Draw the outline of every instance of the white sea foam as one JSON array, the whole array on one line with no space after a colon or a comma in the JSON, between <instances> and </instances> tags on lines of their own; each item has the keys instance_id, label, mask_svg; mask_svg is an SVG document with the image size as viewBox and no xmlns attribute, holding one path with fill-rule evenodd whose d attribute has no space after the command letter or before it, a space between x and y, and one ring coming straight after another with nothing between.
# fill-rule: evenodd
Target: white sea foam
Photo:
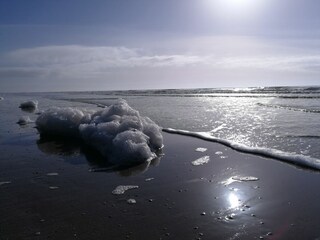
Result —
<instances>
[{"instance_id":1,"label":"white sea foam","mask_svg":"<svg viewBox=\"0 0 320 240\"><path fill-rule=\"evenodd\" d=\"M0 187L2 185L9 184L12 182L10 181L3 181L1 182L0 183Z\"/></svg>"},{"instance_id":2,"label":"white sea foam","mask_svg":"<svg viewBox=\"0 0 320 240\"><path fill-rule=\"evenodd\" d=\"M249 181L258 181L259 179L259 178L252 176L233 176L232 179L236 181L244 182Z\"/></svg>"},{"instance_id":3,"label":"white sea foam","mask_svg":"<svg viewBox=\"0 0 320 240\"><path fill-rule=\"evenodd\" d=\"M197 166L205 164L209 162L210 161L210 157L208 156L204 156L202 157L197 159L193 161L192 160L192 165Z\"/></svg>"},{"instance_id":4,"label":"white sea foam","mask_svg":"<svg viewBox=\"0 0 320 240\"><path fill-rule=\"evenodd\" d=\"M19 107L22 109L37 109L38 105L38 101L34 100L30 100L28 101L22 102Z\"/></svg>"},{"instance_id":5,"label":"white sea foam","mask_svg":"<svg viewBox=\"0 0 320 240\"><path fill-rule=\"evenodd\" d=\"M129 204L136 204L136 200L134 199L128 199L127 202Z\"/></svg>"},{"instance_id":6,"label":"white sea foam","mask_svg":"<svg viewBox=\"0 0 320 240\"><path fill-rule=\"evenodd\" d=\"M120 185L116 187L112 192L112 194L116 195L120 195L125 193L127 190L139 188L139 186L133 185Z\"/></svg>"},{"instance_id":7,"label":"white sea foam","mask_svg":"<svg viewBox=\"0 0 320 240\"><path fill-rule=\"evenodd\" d=\"M314 158L308 156L292 153L284 152L279 150L267 148L257 147L251 147L225 139L221 139L213 136L207 132L194 132L183 130L179 130L170 128L166 128L162 131L178 134L184 135L191 136L210 141L214 142L218 142L238 151L254 154L262 156L269 157L293 164L320 170L320 159Z\"/></svg>"},{"instance_id":8,"label":"white sea foam","mask_svg":"<svg viewBox=\"0 0 320 240\"><path fill-rule=\"evenodd\" d=\"M19 125L26 125L30 123L31 123L35 122L31 120L29 116L22 116L22 118L21 116L17 122Z\"/></svg>"},{"instance_id":9,"label":"white sea foam","mask_svg":"<svg viewBox=\"0 0 320 240\"><path fill-rule=\"evenodd\" d=\"M86 123L90 122L90 114L78 109L72 108L64 108L54 107L45 111L37 118L36 122L36 126L38 130L41 134L56 135L66 137L70 137L79 136L79 124Z\"/></svg>"},{"instance_id":10,"label":"white sea foam","mask_svg":"<svg viewBox=\"0 0 320 240\"><path fill-rule=\"evenodd\" d=\"M130 165L144 162L152 159L156 157L155 151L163 147L163 140L160 127L149 118L140 116L139 112L130 107L125 100L120 100L116 103L99 111L91 111L72 108L52 108L47 110L38 117L36 124L38 131L42 134L53 135L57 135L65 137L76 137L81 139L86 143L101 153L103 156L108 157L109 161L118 165Z\"/></svg>"},{"instance_id":11,"label":"white sea foam","mask_svg":"<svg viewBox=\"0 0 320 240\"><path fill-rule=\"evenodd\" d=\"M207 151L207 148L206 148L199 147L194 150L198 152L203 152Z\"/></svg>"}]
</instances>

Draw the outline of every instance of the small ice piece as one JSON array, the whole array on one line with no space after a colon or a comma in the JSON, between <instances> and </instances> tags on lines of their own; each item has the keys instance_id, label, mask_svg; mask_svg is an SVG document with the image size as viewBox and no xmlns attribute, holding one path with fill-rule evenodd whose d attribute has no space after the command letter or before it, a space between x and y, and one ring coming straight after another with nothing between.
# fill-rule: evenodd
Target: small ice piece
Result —
<instances>
[{"instance_id":1,"label":"small ice piece","mask_svg":"<svg viewBox=\"0 0 320 240\"><path fill-rule=\"evenodd\" d=\"M112 192L112 194L117 195L124 194L127 190L139 188L139 186L133 185L120 185L116 187Z\"/></svg>"},{"instance_id":2,"label":"small ice piece","mask_svg":"<svg viewBox=\"0 0 320 240\"><path fill-rule=\"evenodd\" d=\"M128 199L127 202L129 204L136 204L136 200L134 199Z\"/></svg>"},{"instance_id":3,"label":"small ice piece","mask_svg":"<svg viewBox=\"0 0 320 240\"><path fill-rule=\"evenodd\" d=\"M50 173L47 173L47 176L55 176L60 175L58 173L54 172Z\"/></svg>"},{"instance_id":4,"label":"small ice piece","mask_svg":"<svg viewBox=\"0 0 320 240\"><path fill-rule=\"evenodd\" d=\"M232 179L236 181L242 181L240 182L249 181L258 181L259 179L259 178L252 176L233 176Z\"/></svg>"},{"instance_id":5,"label":"small ice piece","mask_svg":"<svg viewBox=\"0 0 320 240\"><path fill-rule=\"evenodd\" d=\"M56 186L55 186L50 186L49 189L51 190L55 190L60 188Z\"/></svg>"},{"instance_id":6,"label":"small ice piece","mask_svg":"<svg viewBox=\"0 0 320 240\"><path fill-rule=\"evenodd\" d=\"M30 100L28 101L22 102L19 107L19 108L24 109L36 109L38 105L38 101L34 100Z\"/></svg>"},{"instance_id":7,"label":"small ice piece","mask_svg":"<svg viewBox=\"0 0 320 240\"><path fill-rule=\"evenodd\" d=\"M194 150L198 152L203 152L207 151L207 148L206 148L199 147Z\"/></svg>"},{"instance_id":8,"label":"small ice piece","mask_svg":"<svg viewBox=\"0 0 320 240\"><path fill-rule=\"evenodd\" d=\"M20 118L17 122L17 124L22 125L26 125L30 123L35 122L33 121L28 117L30 116L23 116L21 117Z\"/></svg>"},{"instance_id":9,"label":"small ice piece","mask_svg":"<svg viewBox=\"0 0 320 240\"><path fill-rule=\"evenodd\" d=\"M218 151L214 153L217 155L222 155L224 153L220 151Z\"/></svg>"},{"instance_id":10,"label":"small ice piece","mask_svg":"<svg viewBox=\"0 0 320 240\"><path fill-rule=\"evenodd\" d=\"M210 156L204 156L200 158L193 161L192 160L192 165L197 166L205 164L209 162L210 160Z\"/></svg>"},{"instance_id":11,"label":"small ice piece","mask_svg":"<svg viewBox=\"0 0 320 240\"><path fill-rule=\"evenodd\" d=\"M7 184L10 184L12 182L10 181L2 181L1 183L0 181L0 186Z\"/></svg>"}]
</instances>

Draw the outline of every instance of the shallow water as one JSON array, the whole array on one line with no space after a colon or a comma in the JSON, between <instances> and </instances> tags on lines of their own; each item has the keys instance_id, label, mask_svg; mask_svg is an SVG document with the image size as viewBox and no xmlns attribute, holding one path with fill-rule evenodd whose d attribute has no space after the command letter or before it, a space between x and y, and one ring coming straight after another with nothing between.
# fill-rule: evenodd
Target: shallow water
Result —
<instances>
[{"instance_id":1,"label":"shallow water","mask_svg":"<svg viewBox=\"0 0 320 240\"><path fill-rule=\"evenodd\" d=\"M299 154L320 159L320 148L318 147L320 138L320 87L271 87L269 88L199 89L177 90L116 91L110 92L85 92L51 93L1 94L5 99L0 102L2 110L12 111L11 106L18 105L25 100L39 100L39 111L46 109L50 106L90 108L98 109L103 106L107 106L113 103L120 97L126 99L131 106L136 109L144 116L148 116L162 127L186 130L198 132L210 132L213 137L223 139L250 147L267 148L279 150L285 152ZM30 113L31 121L37 117ZM26 112L18 116L26 116ZM6 105L9 100L10 106Z\"/></svg>"},{"instance_id":2,"label":"shallow water","mask_svg":"<svg viewBox=\"0 0 320 240\"><path fill-rule=\"evenodd\" d=\"M320 135L320 91L318 87L278 87L274 88L230 89L206 89L143 91L101 92L75 93L61 93L57 95L51 94L54 99L63 99L76 103L90 103L96 106L103 105L110 105L118 97L124 98L143 115L149 116L164 128L173 128L199 132L200 131L211 132L214 137L224 139L243 144L250 147L256 147L271 148L287 152L320 158L320 150L318 146Z\"/></svg>"}]
</instances>

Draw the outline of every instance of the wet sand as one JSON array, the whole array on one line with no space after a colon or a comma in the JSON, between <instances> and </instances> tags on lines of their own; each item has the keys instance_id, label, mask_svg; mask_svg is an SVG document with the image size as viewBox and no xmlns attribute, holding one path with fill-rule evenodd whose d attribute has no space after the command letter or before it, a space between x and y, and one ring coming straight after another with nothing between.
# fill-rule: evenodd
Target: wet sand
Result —
<instances>
[{"instance_id":1,"label":"wet sand","mask_svg":"<svg viewBox=\"0 0 320 240\"><path fill-rule=\"evenodd\" d=\"M103 162L92 153L84 151L79 145L58 141L39 140L39 136L31 126L27 126L27 130L21 129L19 133L10 137L3 133L0 145L1 150L0 163L0 239L260 239L315 239L319 237L320 209L320 188L319 173L275 160L238 152L217 143L208 142L195 138L164 133L164 156L147 165L121 171L89 171L103 167ZM139 187L118 195L111 194L118 185L135 185ZM195 167L191 162L203 156L210 156L210 162ZM256 177L255 181L245 181L247 176ZM194 151L198 147L207 148L205 152ZM128 204L127 199L136 199L136 204Z\"/></svg>"}]
</instances>

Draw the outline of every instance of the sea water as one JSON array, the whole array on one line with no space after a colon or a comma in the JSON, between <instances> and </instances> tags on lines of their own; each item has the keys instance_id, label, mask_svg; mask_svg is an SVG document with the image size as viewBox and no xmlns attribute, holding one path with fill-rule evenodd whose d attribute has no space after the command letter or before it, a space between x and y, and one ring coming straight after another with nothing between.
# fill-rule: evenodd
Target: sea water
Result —
<instances>
[{"instance_id":1,"label":"sea water","mask_svg":"<svg viewBox=\"0 0 320 240\"><path fill-rule=\"evenodd\" d=\"M258 148L276 150L283 153L309 157L313 159L320 159L320 150L319 146L320 134L320 87L267 87L263 88L180 89L160 90L120 91L40 93L16 94L0 94L3 99L0 104L5 106L7 98L16 100L17 108L22 101L35 100L39 102L39 111L44 110L50 106L69 107L99 108L113 104L119 98L125 99L133 108L138 110L141 115L149 117L162 127L189 131L206 133L214 138L233 143L253 149ZM17 116L17 120L22 116Z\"/></svg>"}]
</instances>

